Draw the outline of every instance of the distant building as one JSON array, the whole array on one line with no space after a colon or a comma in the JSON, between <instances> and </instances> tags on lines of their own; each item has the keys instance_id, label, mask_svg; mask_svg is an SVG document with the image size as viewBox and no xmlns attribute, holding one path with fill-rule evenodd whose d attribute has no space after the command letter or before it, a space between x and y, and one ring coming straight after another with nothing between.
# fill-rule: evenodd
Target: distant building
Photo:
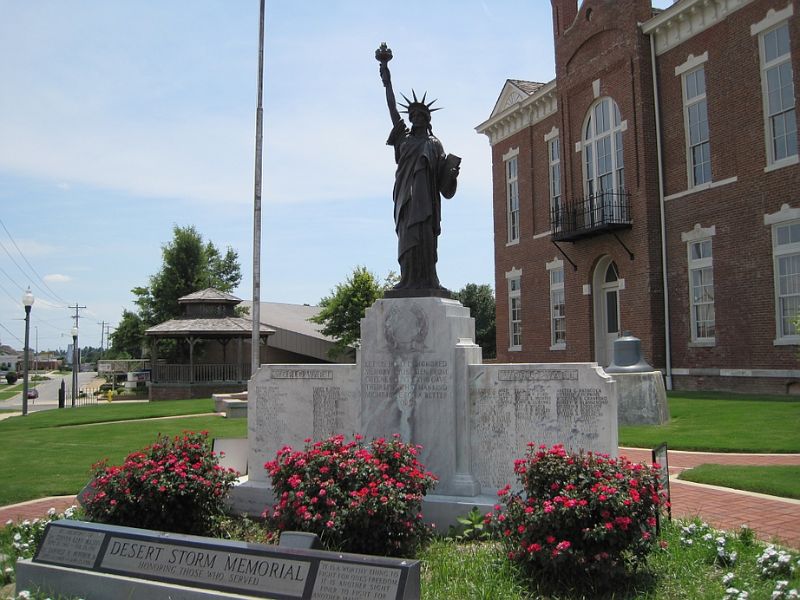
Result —
<instances>
[{"instance_id":1,"label":"distant building","mask_svg":"<svg viewBox=\"0 0 800 600\"><path fill-rule=\"evenodd\" d=\"M498 360L516 362L611 361L613 341L625 330L640 338L646 359L666 373L668 385L683 389L702 388L788 392L799 386L798 353L800 334L793 323L800 309L800 167L798 160L796 113L800 55L800 22L796 0L678 0L665 10L654 9L647 0L558 0L552 0L556 79L545 84L508 79L488 120L477 127L492 145Z\"/></svg>"},{"instance_id":2,"label":"distant building","mask_svg":"<svg viewBox=\"0 0 800 600\"><path fill-rule=\"evenodd\" d=\"M11 347L6 345L0 345L0 371L6 371L15 369L18 361L22 359L22 353L15 350Z\"/></svg>"},{"instance_id":3,"label":"distant building","mask_svg":"<svg viewBox=\"0 0 800 600\"><path fill-rule=\"evenodd\" d=\"M154 400L209 396L213 393L244 391L251 374L251 340L253 325L251 316L240 316L235 309L238 305L249 306L236 297L212 288L208 288L179 298L181 315L147 329L144 333L150 341L149 365L151 382L149 396ZM318 326L307 321L320 310L316 307L283 304L261 303L260 344L260 363L310 363L335 362L330 353L334 341L320 333ZM170 339L178 342L183 360L177 363L168 363L158 357L158 341ZM349 356L339 360L351 361Z\"/></svg>"}]
</instances>

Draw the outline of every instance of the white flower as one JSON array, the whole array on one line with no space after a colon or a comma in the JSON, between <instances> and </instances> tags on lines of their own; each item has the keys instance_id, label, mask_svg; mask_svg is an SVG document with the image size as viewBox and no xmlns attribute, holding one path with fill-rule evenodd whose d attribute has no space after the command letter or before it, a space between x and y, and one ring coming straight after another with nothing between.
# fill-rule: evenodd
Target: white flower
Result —
<instances>
[{"instance_id":1,"label":"white flower","mask_svg":"<svg viewBox=\"0 0 800 600\"><path fill-rule=\"evenodd\" d=\"M729 572L722 578L723 585L728 585L732 582L735 577L734 573L730 572Z\"/></svg>"},{"instance_id":2,"label":"white flower","mask_svg":"<svg viewBox=\"0 0 800 600\"><path fill-rule=\"evenodd\" d=\"M17 593L17 599L20 600L31 600L31 593L26 590L22 590Z\"/></svg>"},{"instance_id":3,"label":"white flower","mask_svg":"<svg viewBox=\"0 0 800 600\"><path fill-rule=\"evenodd\" d=\"M47 511L47 515L51 517L56 515L57 512L55 508L53 507L52 507Z\"/></svg>"},{"instance_id":4,"label":"white flower","mask_svg":"<svg viewBox=\"0 0 800 600\"><path fill-rule=\"evenodd\" d=\"M13 520L10 519L6 521L5 526L12 526L13 524Z\"/></svg>"}]
</instances>

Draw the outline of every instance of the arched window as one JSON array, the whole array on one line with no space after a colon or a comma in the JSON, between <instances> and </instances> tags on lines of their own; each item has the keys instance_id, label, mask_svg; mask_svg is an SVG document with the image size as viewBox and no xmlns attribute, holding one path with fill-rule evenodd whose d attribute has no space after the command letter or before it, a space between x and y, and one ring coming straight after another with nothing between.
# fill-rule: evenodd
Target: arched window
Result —
<instances>
[{"instance_id":1,"label":"arched window","mask_svg":"<svg viewBox=\"0 0 800 600\"><path fill-rule=\"evenodd\" d=\"M618 106L610 97L601 99L592 106L587 117L583 138L585 191L588 198L607 193L621 193L624 189L624 173L622 127L622 122Z\"/></svg>"}]
</instances>

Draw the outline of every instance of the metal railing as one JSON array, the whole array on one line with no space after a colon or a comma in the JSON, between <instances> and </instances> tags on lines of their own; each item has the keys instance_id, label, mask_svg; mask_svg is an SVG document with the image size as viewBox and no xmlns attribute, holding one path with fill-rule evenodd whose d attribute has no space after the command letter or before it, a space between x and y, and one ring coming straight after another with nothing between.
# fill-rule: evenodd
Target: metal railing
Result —
<instances>
[{"instance_id":1,"label":"metal railing","mask_svg":"<svg viewBox=\"0 0 800 600\"><path fill-rule=\"evenodd\" d=\"M630 193L624 190L613 190L609 191L601 191L593 195L575 200L563 202L551 208L551 227L553 234L553 239L569 241L631 226L630 207Z\"/></svg>"},{"instance_id":2,"label":"metal railing","mask_svg":"<svg viewBox=\"0 0 800 600\"><path fill-rule=\"evenodd\" d=\"M198 364L194 365L182 364L156 364L153 369L151 377L154 383L194 383L217 382L242 382L250 378L250 364Z\"/></svg>"},{"instance_id":3,"label":"metal railing","mask_svg":"<svg viewBox=\"0 0 800 600\"><path fill-rule=\"evenodd\" d=\"M109 397L108 392L111 388L107 386L81 386L76 396L75 405L79 407L105 403L109 401ZM118 386L116 391L111 397L111 401L132 400L140 400L148 398L148 392L147 388L125 388ZM71 389L68 385L66 391L65 406L71 406Z\"/></svg>"}]
</instances>

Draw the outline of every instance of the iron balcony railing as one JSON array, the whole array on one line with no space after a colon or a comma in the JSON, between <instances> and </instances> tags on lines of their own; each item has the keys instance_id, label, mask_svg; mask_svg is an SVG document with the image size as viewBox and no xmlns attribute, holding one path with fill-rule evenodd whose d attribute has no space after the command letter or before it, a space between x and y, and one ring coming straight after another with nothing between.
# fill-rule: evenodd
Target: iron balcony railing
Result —
<instances>
[{"instance_id":1,"label":"iron balcony railing","mask_svg":"<svg viewBox=\"0 0 800 600\"><path fill-rule=\"evenodd\" d=\"M625 190L613 190L611 191L601 191L587 197L558 203L551 208L551 226L553 239L557 241L571 241L615 230L629 228L631 224L630 209L630 193Z\"/></svg>"}]
</instances>

